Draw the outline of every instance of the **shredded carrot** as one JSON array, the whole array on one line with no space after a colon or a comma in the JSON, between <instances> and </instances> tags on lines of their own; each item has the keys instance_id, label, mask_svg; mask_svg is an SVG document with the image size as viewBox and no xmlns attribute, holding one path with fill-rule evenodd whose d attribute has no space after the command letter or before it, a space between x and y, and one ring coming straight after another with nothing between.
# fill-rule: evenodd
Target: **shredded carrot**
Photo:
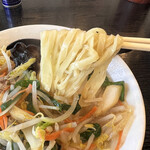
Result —
<instances>
[{"instance_id":1,"label":"shredded carrot","mask_svg":"<svg viewBox=\"0 0 150 150\"><path fill-rule=\"evenodd\" d=\"M56 131L58 132L54 132L51 134L46 134L45 136L45 140L48 141L54 140L58 138L60 136L61 132L62 131Z\"/></svg>"},{"instance_id":2,"label":"shredded carrot","mask_svg":"<svg viewBox=\"0 0 150 150\"><path fill-rule=\"evenodd\" d=\"M7 67L3 69L4 70L2 71L7 73L8 72L8 68Z\"/></svg>"},{"instance_id":3,"label":"shredded carrot","mask_svg":"<svg viewBox=\"0 0 150 150\"><path fill-rule=\"evenodd\" d=\"M66 128L62 129L62 131L69 132L73 132L75 128Z\"/></svg>"},{"instance_id":4,"label":"shredded carrot","mask_svg":"<svg viewBox=\"0 0 150 150\"><path fill-rule=\"evenodd\" d=\"M6 87L0 94L0 100L4 94L10 87L11 86Z\"/></svg>"},{"instance_id":5,"label":"shredded carrot","mask_svg":"<svg viewBox=\"0 0 150 150\"><path fill-rule=\"evenodd\" d=\"M4 124L4 128L6 129L8 125L8 119L6 115L6 113L3 118Z\"/></svg>"},{"instance_id":6,"label":"shredded carrot","mask_svg":"<svg viewBox=\"0 0 150 150\"><path fill-rule=\"evenodd\" d=\"M0 126L3 131L5 129L3 119L1 119L0 122Z\"/></svg>"},{"instance_id":7,"label":"shredded carrot","mask_svg":"<svg viewBox=\"0 0 150 150\"><path fill-rule=\"evenodd\" d=\"M63 121L66 123L70 123L74 121L72 120L68 118Z\"/></svg>"},{"instance_id":8,"label":"shredded carrot","mask_svg":"<svg viewBox=\"0 0 150 150\"><path fill-rule=\"evenodd\" d=\"M27 110L24 110L24 111L33 116L36 115L34 113Z\"/></svg>"},{"instance_id":9,"label":"shredded carrot","mask_svg":"<svg viewBox=\"0 0 150 150\"><path fill-rule=\"evenodd\" d=\"M16 105L18 106L19 104L21 104L29 94L31 92L32 89L32 85L30 83L29 86L26 89L22 90L17 93L12 97L15 98L18 94L24 93L23 95L21 96L20 100L17 103ZM25 92L25 93L24 92Z\"/></svg>"},{"instance_id":10,"label":"shredded carrot","mask_svg":"<svg viewBox=\"0 0 150 150\"><path fill-rule=\"evenodd\" d=\"M92 143L89 149L90 150L94 150L96 147L97 146L93 143Z\"/></svg>"},{"instance_id":11,"label":"shredded carrot","mask_svg":"<svg viewBox=\"0 0 150 150\"><path fill-rule=\"evenodd\" d=\"M23 94L20 99L17 103L16 105L19 106L26 98L29 94L30 92L29 93L27 92Z\"/></svg>"},{"instance_id":12,"label":"shredded carrot","mask_svg":"<svg viewBox=\"0 0 150 150\"><path fill-rule=\"evenodd\" d=\"M123 104L119 99L118 103L121 107Z\"/></svg>"},{"instance_id":13,"label":"shredded carrot","mask_svg":"<svg viewBox=\"0 0 150 150\"><path fill-rule=\"evenodd\" d=\"M84 116L80 118L77 122L78 123L79 123L85 120L93 115L97 109L97 107L95 106L90 110L92 111L90 111Z\"/></svg>"},{"instance_id":14,"label":"shredded carrot","mask_svg":"<svg viewBox=\"0 0 150 150\"><path fill-rule=\"evenodd\" d=\"M27 88L20 91L15 94L12 98L13 99L18 95L25 92L31 91L32 87L32 85L30 83L29 86Z\"/></svg>"},{"instance_id":15,"label":"shredded carrot","mask_svg":"<svg viewBox=\"0 0 150 150\"><path fill-rule=\"evenodd\" d=\"M0 77L4 77L6 74L6 72L3 72L0 76Z\"/></svg>"},{"instance_id":16,"label":"shredded carrot","mask_svg":"<svg viewBox=\"0 0 150 150\"><path fill-rule=\"evenodd\" d=\"M95 105L91 110L91 111L86 114L86 115L82 117L78 120L72 120L68 118L63 121L66 123L76 122L79 123L87 119L93 115L97 109L97 107Z\"/></svg>"},{"instance_id":17,"label":"shredded carrot","mask_svg":"<svg viewBox=\"0 0 150 150\"><path fill-rule=\"evenodd\" d=\"M61 134L63 131L69 132L73 132L75 128L64 128L64 129L54 132L50 134L46 133L45 138L46 141L49 141L57 139Z\"/></svg>"},{"instance_id":18,"label":"shredded carrot","mask_svg":"<svg viewBox=\"0 0 150 150\"><path fill-rule=\"evenodd\" d=\"M26 89L24 89L20 91L15 94L12 98L13 99L18 95L22 93L26 92Z\"/></svg>"},{"instance_id":19,"label":"shredded carrot","mask_svg":"<svg viewBox=\"0 0 150 150\"><path fill-rule=\"evenodd\" d=\"M7 118L6 114L2 116L0 116L0 125L2 130L3 130L7 128ZM0 108L0 114L2 111L0 106Z\"/></svg>"},{"instance_id":20,"label":"shredded carrot","mask_svg":"<svg viewBox=\"0 0 150 150\"><path fill-rule=\"evenodd\" d=\"M0 107L0 113L2 112L1 107ZM2 116L0 116L0 120L2 118ZM1 105L0 105L1 106Z\"/></svg>"},{"instance_id":21,"label":"shredded carrot","mask_svg":"<svg viewBox=\"0 0 150 150\"><path fill-rule=\"evenodd\" d=\"M120 148L121 139L123 131L120 131L119 133L119 137L117 145L115 149L115 150L119 150Z\"/></svg>"},{"instance_id":22,"label":"shredded carrot","mask_svg":"<svg viewBox=\"0 0 150 150\"><path fill-rule=\"evenodd\" d=\"M32 84L29 84L28 88L27 86L27 92L28 90L31 91L32 89Z\"/></svg>"}]
</instances>

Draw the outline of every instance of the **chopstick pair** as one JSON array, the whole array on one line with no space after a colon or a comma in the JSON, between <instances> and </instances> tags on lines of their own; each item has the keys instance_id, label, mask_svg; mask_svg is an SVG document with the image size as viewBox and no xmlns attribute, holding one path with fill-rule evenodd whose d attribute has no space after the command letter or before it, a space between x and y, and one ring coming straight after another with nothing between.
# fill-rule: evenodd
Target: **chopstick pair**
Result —
<instances>
[{"instance_id":1,"label":"chopstick pair","mask_svg":"<svg viewBox=\"0 0 150 150\"><path fill-rule=\"evenodd\" d=\"M123 37L124 42L122 46L122 48L126 49L130 49L142 51L150 51L150 38L143 38L129 37Z\"/></svg>"}]
</instances>

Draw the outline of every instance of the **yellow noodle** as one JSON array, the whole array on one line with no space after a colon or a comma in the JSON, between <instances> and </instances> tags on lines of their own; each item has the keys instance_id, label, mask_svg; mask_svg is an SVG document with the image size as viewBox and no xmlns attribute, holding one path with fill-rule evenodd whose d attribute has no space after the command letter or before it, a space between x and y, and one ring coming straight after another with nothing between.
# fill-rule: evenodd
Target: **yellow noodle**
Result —
<instances>
[{"instance_id":1,"label":"yellow noodle","mask_svg":"<svg viewBox=\"0 0 150 150\"><path fill-rule=\"evenodd\" d=\"M57 31L53 30L49 31L45 31L41 33L41 63L40 78L43 88L47 91L57 95L67 97L71 97L79 91L82 95L83 100L88 98L95 98L106 76L106 70L110 62L114 55L118 52L121 47L122 43L122 39L118 34L117 36L111 35L107 35L103 29L99 28L94 28L86 32L79 29L63 30ZM94 73L91 76L89 80L87 80L88 76L94 69ZM81 89L82 86L82 91Z\"/></svg>"}]
</instances>

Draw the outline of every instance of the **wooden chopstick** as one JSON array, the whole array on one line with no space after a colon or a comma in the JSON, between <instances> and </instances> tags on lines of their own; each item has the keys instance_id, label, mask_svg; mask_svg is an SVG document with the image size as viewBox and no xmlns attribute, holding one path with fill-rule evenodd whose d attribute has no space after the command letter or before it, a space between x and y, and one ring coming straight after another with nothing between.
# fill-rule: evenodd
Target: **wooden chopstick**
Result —
<instances>
[{"instance_id":1,"label":"wooden chopstick","mask_svg":"<svg viewBox=\"0 0 150 150\"><path fill-rule=\"evenodd\" d=\"M122 48L127 49L137 50L142 51L150 51L150 38L145 38L131 37L122 37L124 41L122 47Z\"/></svg>"},{"instance_id":2,"label":"wooden chopstick","mask_svg":"<svg viewBox=\"0 0 150 150\"><path fill-rule=\"evenodd\" d=\"M122 48L127 49L137 50L142 51L150 51L150 44L139 43L127 42L123 42Z\"/></svg>"},{"instance_id":3,"label":"wooden chopstick","mask_svg":"<svg viewBox=\"0 0 150 150\"><path fill-rule=\"evenodd\" d=\"M145 38L131 37L123 37L123 40L126 42L141 43L150 44L150 38Z\"/></svg>"}]
</instances>

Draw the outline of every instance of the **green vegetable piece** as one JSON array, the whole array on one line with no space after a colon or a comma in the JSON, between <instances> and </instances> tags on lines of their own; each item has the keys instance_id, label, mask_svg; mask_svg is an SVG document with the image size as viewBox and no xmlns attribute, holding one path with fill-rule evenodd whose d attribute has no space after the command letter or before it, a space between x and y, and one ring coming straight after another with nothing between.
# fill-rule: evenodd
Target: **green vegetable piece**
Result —
<instances>
[{"instance_id":1,"label":"green vegetable piece","mask_svg":"<svg viewBox=\"0 0 150 150\"><path fill-rule=\"evenodd\" d=\"M2 112L3 111L8 107L14 102L16 101L12 100L9 100L9 101L2 104L1 107Z\"/></svg>"},{"instance_id":2,"label":"green vegetable piece","mask_svg":"<svg viewBox=\"0 0 150 150\"><path fill-rule=\"evenodd\" d=\"M91 135L94 134L96 139L98 137L99 137L101 133L101 128L99 124L97 123L93 123L93 128L89 128L85 131L81 133L80 134L80 139L81 139L83 143L87 142Z\"/></svg>"},{"instance_id":3,"label":"green vegetable piece","mask_svg":"<svg viewBox=\"0 0 150 150\"><path fill-rule=\"evenodd\" d=\"M44 130L45 129L49 126L50 126L50 123L48 122L46 122L42 124L43 125L39 127Z\"/></svg>"},{"instance_id":4,"label":"green vegetable piece","mask_svg":"<svg viewBox=\"0 0 150 150\"><path fill-rule=\"evenodd\" d=\"M37 113L34 107L33 108L32 98L32 94L31 93L27 96L26 101L28 102L27 106L27 110L28 110L34 113L35 115Z\"/></svg>"},{"instance_id":5,"label":"green vegetable piece","mask_svg":"<svg viewBox=\"0 0 150 150\"><path fill-rule=\"evenodd\" d=\"M60 104L59 109L60 107L60 111L62 111L66 110L66 111L72 106L64 103L62 104ZM75 115L81 108L81 106L79 104L79 100L78 101L76 107L72 114ZM79 98L80 99L81 94L80 96L79 94Z\"/></svg>"},{"instance_id":6,"label":"green vegetable piece","mask_svg":"<svg viewBox=\"0 0 150 150\"><path fill-rule=\"evenodd\" d=\"M74 116L81 108L80 104L79 106L79 101L78 101L75 109L73 113Z\"/></svg>"},{"instance_id":7,"label":"green vegetable piece","mask_svg":"<svg viewBox=\"0 0 150 150\"><path fill-rule=\"evenodd\" d=\"M37 125L36 123L36 127L40 126L45 122L40 121L42 122L39 122Z\"/></svg>"},{"instance_id":8,"label":"green vegetable piece","mask_svg":"<svg viewBox=\"0 0 150 150\"><path fill-rule=\"evenodd\" d=\"M71 105L64 103L60 105L60 111L62 111L66 110L66 111L71 107L69 106Z\"/></svg>"},{"instance_id":9,"label":"green vegetable piece","mask_svg":"<svg viewBox=\"0 0 150 150\"><path fill-rule=\"evenodd\" d=\"M61 104L60 108L61 106L61 111L64 110L68 111L67 110L72 106L67 104L63 103L65 104ZM81 108L80 104L79 106L79 101L78 99L78 101L76 107L72 114L75 115ZM79 95L79 98L80 100L81 95L79 93L78 97Z\"/></svg>"},{"instance_id":10,"label":"green vegetable piece","mask_svg":"<svg viewBox=\"0 0 150 150\"><path fill-rule=\"evenodd\" d=\"M108 86L110 82L107 76L106 77L102 85L102 87L104 87Z\"/></svg>"},{"instance_id":11,"label":"green vegetable piece","mask_svg":"<svg viewBox=\"0 0 150 150\"><path fill-rule=\"evenodd\" d=\"M53 103L54 106L59 107L59 111L61 112L65 110L67 111L67 110L72 106L65 103L62 104L57 101L57 100L50 96L45 92L41 90L40 91L42 92L50 98L52 103ZM79 106L79 101L78 101L77 105L73 113L75 115L81 108L80 104ZM81 95L79 93L79 98L80 100ZM40 98L43 100L45 99Z\"/></svg>"},{"instance_id":12,"label":"green vegetable piece","mask_svg":"<svg viewBox=\"0 0 150 150\"><path fill-rule=\"evenodd\" d=\"M52 102L54 106L59 107L59 110L62 111L62 104L58 102L58 101L51 97L50 96L51 102Z\"/></svg>"},{"instance_id":13,"label":"green vegetable piece","mask_svg":"<svg viewBox=\"0 0 150 150\"><path fill-rule=\"evenodd\" d=\"M57 145L56 143L52 149L53 150L57 150Z\"/></svg>"},{"instance_id":14,"label":"green vegetable piece","mask_svg":"<svg viewBox=\"0 0 150 150\"><path fill-rule=\"evenodd\" d=\"M39 127L44 130L45 128L46 130L46 127L50 126L50 123L48 122L40 122L35 126L38 127Z\"/></svg>"},{"instance_id":15,"label":"green vegetable piece","mask_svg":"<svg viewBox=\"0 0 150 150\"><path fill-rule=\"evenodd\" d=\"M29 149L30 147L29 143L27 141L24 145L26 149Z\"/></svg>"},{"instance_id":16,"label":"green vegetable piece","mask_svg":"<svg viewBox=\"0 0 150 150\"><path fill-rule=\"evenodd\" d=\"M32 84L33 81L36 81L37 87L38 89L40 86L40 82L37 80L21 80L17 82L16 81L15 88L18 86L25 87L26 88L30 85L28 84Z\"/></svg>"},{"instance_id":17,"label":"green vegetable piece","mask_svg":"<svg viewBox=\"0 0 150 150\"><path fill-rule=\"evenodd\" d=\"M25 138L23 132L20 130L18 133L21 140L23 141Z\"/></svg>"},{"instance_id":18,"label":"green vegetable piece","mask_svg":"<svg viewBox=\"0 0 150 150\"><path fill-rule=\"evenodd\" d=\"M66 110L68 110L70 107L70 105L64 103L62 104L57 101L57 100L52 97L51 97L46 93L44 91L40 90L42 92L50 98L52 103L53 103L54 106L59 107L59 111L63 112L61 111ZM43 98L40 99L45 100Z\"/></svg>"},{"instance_id":19,"label":"green vegetable piece","mask_svg":"<svg viewBox=\"0 0 150 150\"><path fill-rule=\"evenodd\" d=\"M12 100L12 99L4 103L0 106L2 111L4 111L6 109L13 103L21 97L22 93L18 95Z\"/></svg>"},{"instance_id":20,"label":"green vegetable piece","mask_svg":"<svg viewBox=\"0 0 150 150\"><path fill-rule=\"evenodd\" d=\"M20 147L19 149L18 144L12 141L11 143L12 147L12 150L20 150Z\"/></svg>"},{"instance_id":21,"label":"green vegetable piece","mask_svg":"<svg viewBox=\"0 0 150 150\"><path fill-rule=\"evenodd\" d=\"M61 112L65 110L68 110L70 107L71 106L65 103L62 104L58 102L58 101L53 98L51 98L51 102L52 102L54 106L59 107L59 111L61 111Z\"/></svg>"},{"instance_id":22,"label":"green vegetable piece","mask_svg":"<svg viewBox=\"0 0 150 150\"><path fill-rule=\"evenodd\" d=\"M121 101L124 101L124 97L125 89L124 81L113 82L109 81L108 77L107 76L102 86L103 87L105 87L111 85L118 85L122 86L122 88L120 98Z\"/></svg>"},{"instance_id":23,"label":"green vegetable piece","mask_svg":"<svg viewBox=\"0 0 150 150\"><path fill-rule=\"evenodd\" d=\"M59 111L61 112L65 110L66 112L71 106L71 105L64 103L62 104L57 101L57 100L50 96L45 92L41 90L40 91L42 92L50 98L52 103L53 103L54 106L59 107ZM78 101L77 105L73 113L75 115L81 108L80 104L79 106L79 101ZM79 100L81 96L79 93ZM44 101L44 99L40 97L43 101Z\"/></svg>"}]
</instances>

